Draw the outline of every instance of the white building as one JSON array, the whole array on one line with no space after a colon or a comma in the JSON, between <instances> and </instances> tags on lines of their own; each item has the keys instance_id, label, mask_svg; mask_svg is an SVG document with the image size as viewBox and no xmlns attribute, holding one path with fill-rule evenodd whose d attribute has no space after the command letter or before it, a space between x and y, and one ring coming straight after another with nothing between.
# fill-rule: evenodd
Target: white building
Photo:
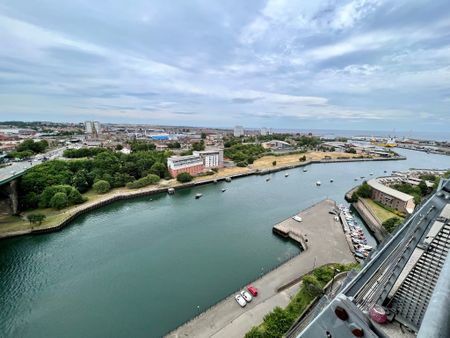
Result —
<instances>
[{"instance_id":1,"label":"white building","mask_svg":"<svg viewBox=\"0 0 450 338\"><path fill-rule=\"evenodd\" d=\"M234 136L237 137L244 136L244 129L243 127L238 125L234 127Z\"/></svg>"},{"instance_id":2,"label":"white building","mask_svg":"<svg viewBox=\"0 0 450 338\"><path fill-rule=\"evenodd\" d=\"M268 129L264 127L260 129L260 135L263 136L269 135L268 134Z\"/></svg>"},{"instance_id":3,"label":"white building","mask_svg":"<svg viewBox=\"0 0 450 338\"><path fill-rule=\"evenodd\" d=\"M193 151L193 155L199 156L203 159L204 167L207 168L218 168L223 167L223 149L210 149L212 150L198 151Z\"/></svg>"},{"instance_id":4,"label":"white building","mask_svg":"<svg viewBox=\"0 0 450 338\"><path fill-rule=\"evenodd\" d=\"M270 141L261 143L261 146L265 149L280 150L284 150L291 149L292 147L288 142L277 140L272 140Z\"/></svg>"}]
</instances>

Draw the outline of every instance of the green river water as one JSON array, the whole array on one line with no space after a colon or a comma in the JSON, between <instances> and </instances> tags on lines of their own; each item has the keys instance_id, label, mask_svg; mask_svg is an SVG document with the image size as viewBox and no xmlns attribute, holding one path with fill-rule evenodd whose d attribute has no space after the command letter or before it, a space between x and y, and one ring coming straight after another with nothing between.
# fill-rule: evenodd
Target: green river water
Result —
<instances>
[{"instance_id":1,"label":"green river water","mask_svg":"<svg viewBox=\"0 0 450 338\"><path fill-rule=\"evenodd\" d=\"M60 232L36 236L27 236L0 241L0 337L158 337L163 335L231 293L299 252L297 246L272 234L271 228L274 224L327 197L343 203L344 193L356 184L354 177L384 175L383 171L402 170L410 168L450 168L450 157L409 151L399 149L399 153L408 157L406 161L368 162L308 165L308 173L299 168L272 174L268 183L265 176L252 176L234 180L230 183L212 184L176 192L173 196L163 194L115 203L81 217ZM194 199L195 193L203 193L202 199ZM316 180L322 181L322 186L316 187Z\"/></svg>"}]
</instances>

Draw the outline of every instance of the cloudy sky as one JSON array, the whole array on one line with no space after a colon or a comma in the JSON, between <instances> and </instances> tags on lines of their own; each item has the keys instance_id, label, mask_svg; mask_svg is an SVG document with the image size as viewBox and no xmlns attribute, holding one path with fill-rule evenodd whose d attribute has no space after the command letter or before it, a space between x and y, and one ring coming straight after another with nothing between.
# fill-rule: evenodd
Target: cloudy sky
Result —
<instances>
[{"instance_id":1,"label":"cloudy sky","mask_svg":"<svg viewBox=\"0 0 450 338\"><path fill-rule=\"evenodd\" d=\"M216 0L131 0L127 1L59 0L0 0L0 120L33 120L78 121L96 119L106 122L127 122L213 126L232 126L238 123L248 127L393 130L447 131L450 120L450 2L446 0L360 0L348 1Z\"/></svg>"}]
</instances>

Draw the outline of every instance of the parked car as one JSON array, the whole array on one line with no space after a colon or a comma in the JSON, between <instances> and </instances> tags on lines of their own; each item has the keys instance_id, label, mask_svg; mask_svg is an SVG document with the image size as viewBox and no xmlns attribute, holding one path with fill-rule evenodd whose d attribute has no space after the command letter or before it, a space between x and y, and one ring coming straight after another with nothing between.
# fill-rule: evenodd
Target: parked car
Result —
<instances>
[{"instance_id":1,"label":"parked car","mask_svg":"<svg viewBox=\"0 0 450 338\"><path fill-rule=\"evenodd\" d=\"M257 290L254 286L250 285L247 288L247 289L251 294L254 298L255 297L258 295L258 291Z\"/></svg>"},{"instance_id":2,"label":"parked car","mask_svg":"<svg viewBox=\"0 0 450 338\"><path fill-rule=\"evenodd\" d=\"M235 299L238 304L242 307L245 307L247 303L246 302L244 298L239 294L237 294L236 296L235 294Z\"/></svg>"},{"instance_id":3,"label":"parked car","mask_svg":"<svg viewBox=\"0 0 450 338\"><path fill-rule=\"evenodd\" d=\"M244 298L246 302L251 302L252 298L252 297L249 292L245 291L247 290L242 290L240 293L243 298Z\"/></svg>"}]
</instances>

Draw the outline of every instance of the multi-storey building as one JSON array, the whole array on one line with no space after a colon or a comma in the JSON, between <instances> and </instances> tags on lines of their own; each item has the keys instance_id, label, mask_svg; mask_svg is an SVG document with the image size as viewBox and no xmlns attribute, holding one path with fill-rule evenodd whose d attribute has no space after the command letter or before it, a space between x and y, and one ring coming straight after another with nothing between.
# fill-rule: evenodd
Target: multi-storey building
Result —
<instances>
[{"instance_id":1,"label":"multi-storey building","mask_svg":"<svg viewBox=\"0 0 450 338\"><path fill-rule=\"evenodd\" d=\"M375 178L367 182L372 189L372 199L376 201L381 203L386 206L394 209L403 213L411 214L414 210L415 206L414 197L408 194L399 191L389 187L379 182Z\"/></svg>"},{"instance_id":2,"label":"multi-storey building","mask_svg":"<svg viewBox=\"0 0 450 338\"><path fill-rule=\"evenodd\" d=\"M238 125L234 127L234 136L237 137L244 136L244 129L243 127Z\"/></svg>"},{"instance_id":3,"label":"multi-storey building","mask_svg":"<svg viewBox=\"0 0 450 338\"><path fill-rule=\"evenodd\" d=\"M89 135L100 135L101 133L101 124L97 121L85 121L85 133Z\"/></svg>"},{"instance_id":4,"label":"multi-storey building","mask_svg":"<svg viewBox=\"0 0 450 338\"><path fill-rule=\"evenodd\" d=\"M187 156L172 156L168 158L167 162L167 166L170 173L173 177L175 177L179 174L184 172L188 173L192 175L196 175L204 171L205 168L203 160L200 156L196 155L191 155Z\"/></svg>"},{"instance_id":5,"label":"multi-storey building","mask_svg":"<svg viewBox=\"0 0 450 338\"><path fill-rule=\"evenodd\" d=\"M204 165L205 168L218 168L223 167L223 149L211 149L213 150L198 151L194 151L193 154L202 158Z\"/></svg>"}]
</instances>

